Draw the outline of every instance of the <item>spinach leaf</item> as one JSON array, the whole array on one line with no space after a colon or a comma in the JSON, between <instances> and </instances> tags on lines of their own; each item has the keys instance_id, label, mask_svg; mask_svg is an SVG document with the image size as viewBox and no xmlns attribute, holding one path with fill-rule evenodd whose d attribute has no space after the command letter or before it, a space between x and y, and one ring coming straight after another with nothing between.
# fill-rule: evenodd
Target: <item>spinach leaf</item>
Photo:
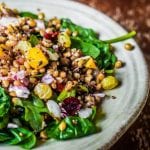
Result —
<instances>
[{"instance_id":1,"label":"spinach leaf","mask_svg":"<svg viewBox=\"0 0 150 150\"><path fill-rule=\"evenodd\" d=\"M31 97L33 104L34 105L38 107L42 107L43 109L44 105L44 104L42 100L38 97L32 93Z\"/></svg>"},{"instance_id":2,"label":"spinach leaf","mask_svg":"<svg viewBox=\"0 0 150 150\"><path fill-rule=\"evenodd\" d=\"M34 147L36 143L36 135L35 137L34 133L27 129L23 128L10 128L12 129L8 129L4 131L0 131L0 142L1 142L12 145L17 145L17 144L26 149L30 149Z\"/></svg>"},{"instance_id":3,"label":"spinach leaf","mask_svg":"<svg viewBox=\"0 0 150 150\"><path fill-rule=\"evenodd\" d=\"M11 128L13 129L8 129L8 130L13 136L11 139L6 141L7 144L15 145L18 144L24 148L29 149L33 148L35 146L36 142L36 137L33 132L30 131L24 128Z\"/></svg>"},{"instance_id":4,"label":"spinach leaf","mask_svg":"<svg viewBox=\"0 0 150 150\"><path fill-rule=\"evenodd\" d=\"M6 115L5 115L2 117L0 117L0 129L2 129L6 127L9 121L9 118L7 113Z\"/></svg>"},{"instance_id":5,"label":"spinach leaf","mask_svg":"<svg viewBox=\"0 0 150 150\"><path fill-rule=\"evenodd\" d=\"M63 131L62 132L59 128L59 126L61 122L59 123L54 122L49 125L46 130L46 132L49 138L55 138L53 139L63 140L75 138L82 137L88 135L89 135L98 131L97 127L93 124L90 120L78 117L74 116L76 117L67 117L62 120L63 121L66 123L66 129Z\"/></svg>"},{"instance_id":6,"label":"spinach leaf","mask_svg":"<svg viewBox=\"0 0 150 150\"><path fill-rule=\"evenodd\" d=\"M30 131L26 129L22 128L11 128L7 130L15 137L11 139L6 142L7 143L13 145L15 145L23 141L24 140L29 138L33 133Z\"/></svg>"},{"instance_id":7,"label":"spinach leaf","mask_svg":"<svg viewBox=\"0 0 150 150\"><path fill-rule=\"evenodd\" d=\"M96 58L99 56L100 52L100 50L94 45L90 43L86 42L85 42L79 38L77 37L72 37L71 39L72 47L74 48L81 49L81 50L85 56L86 55L91 56L91 57Z\"/></svg>"},{"instance_id":8,"label":"spinach leaf","mask_svg":"<svg viewBox=\"0 0 150 150\"><path fill-rule=\"evenodd\" d=\"M16 105L23 107L25 110L25 112L22 117L24 121L28 123L35 132L38 132L43 129L43 123L44 119L42 114L40 113L47 113L49 112L47 108L46 106L45 108L43 101L38 98L32 94L32 95L28 101L27 100L23 100L17 99L16 101Z\"/></svg>"},{"instance_id":9,"label":"spinach leaf","mask_svg":"<svg viewBox=\"0 0 150 150\"><path fill-rule=\"evenodd\" d=\"M11 139L13 137L11 136L6 132L0 131L0 142L3 142Z\"/></svg>"},{"instance_id":10,"label":"spinach leaf","mask_svg":"<svg viewBox=\"0 0 150 150\"><path fill-rule=\"evenodd\" d=\"M36 144L36 140L37 140L35 135L33 133L29 138L20 143L19 145L25 149L29 149L33 148Z\"/></svg>"},{"instance_id":11,"label":"spinach leaf","mask_svg":"<svg viewBox=\"0 0 150 150\"><path fill-rule=\"evenodd\" d=\"M10 97L6 94L5 90L1 87L0 88L0 117L2 117L6 114L7 114L10 108Z\"/></svg>"},{"instance_id":12,"label":"spinach leaf","mask_svg":"<svg viewBox=\"0 0 150 150\"><path fill-rule=\"evenodd\" d=\"M59 95L57 98L58 101L62 101L67 98L70 97L75 97L76 95L76 89L72 89L69 91L63 90Z\"/></svg>"},{"instance_id":13,"label":"spinach leaf","mask_svg":"<svg viewBox=\"0 0 150 150\"><path fill-rule=\"evenodd\" d=\"M39 38L38 40L37 36L32 34L30 37L29 42L31 43L32 47L35 47L39 42Z\"/></svg>"},{"instance_id":14,"label":"spinach leaf","mask_svg":"<svg viewBox=\"0 0 150 150\"><path fill-rule=\"evenodd\" d=\"M66 19L65 18L61 19L61 28L66 29L66 28L70 29L71 32L77 31L78 33L78 37L80 37L82 39L89 39L90 40L94 38L94 39L97 38L98 38L98 34L93 30L88 28L85 28L81 26L74 24L70 19Z\"/></svg>"},{"instance_id":15,"label":"spinach leaf","mask_svg":"<svg viewBox=\"0 0 150 150\"><path fill-rule=\"evenodd\" d=\"M29 17L34 19L38 19L38 16L37 15L30 12L24 11L25 12L21 12L20 11L19 16L24 17Z\"/></svg>"}]
</instances>

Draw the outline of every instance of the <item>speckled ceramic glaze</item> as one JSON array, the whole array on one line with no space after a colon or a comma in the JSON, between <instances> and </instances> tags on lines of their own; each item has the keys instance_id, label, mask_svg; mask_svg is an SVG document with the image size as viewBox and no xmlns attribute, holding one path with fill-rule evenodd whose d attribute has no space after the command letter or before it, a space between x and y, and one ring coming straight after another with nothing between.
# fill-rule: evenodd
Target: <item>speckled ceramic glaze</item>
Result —
<instances>
[{"instance_id":1,"label":"speckled ceramic glaze","mask_svg":"<svg viewBox=\"0 0 150 150\"><path fill-rule=\"evenodd\" d=\"M123 68L118 70L117 75L121 82L122 82L121 86L114 90L108 91L107 94L111 96L104 101L102 105L103 109L106 113L106 117L101 121L99 121L98 125L101 126L102 130L101 132L90 136L78 139L65 141L55 141L50 140L35 149L40 150L86 150L107 149L118 140L135 120L139 114L144 105L146 101L146 97L148 92L148 73L144 58L138 46L135 41L132 39L127 41L131 43L136 47L133 51L129 52L124 50L123 46L126 41L119 43L115 44L116 50L116 54L119 59L123 60L126 64ZM20 10L24 10L33 12L37 13L37 8L39 8L46 13L47 18L55 16L71 18L74 22L82 25L86 27L90 27L94 29L100 33L102 39L107 39L119 36L127 32L115 22L106 16L102 13L83 5L72 1L62 0L0 0L0 2L4 2L11 7L16 8ZM22 148L13 146L8 146L0 145L0 150L18 150ZM117 97L115 100L110 97L113 96Z\"/></svg>"}]
</instances>

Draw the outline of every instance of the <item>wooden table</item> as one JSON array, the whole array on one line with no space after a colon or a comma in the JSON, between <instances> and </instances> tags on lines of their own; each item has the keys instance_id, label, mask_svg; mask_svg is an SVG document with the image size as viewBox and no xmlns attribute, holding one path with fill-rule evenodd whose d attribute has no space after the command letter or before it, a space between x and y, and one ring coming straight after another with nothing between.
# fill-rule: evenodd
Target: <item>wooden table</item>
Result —
<instances>
[{"instance_id":1,"label":"wooden table","mask_svg":"<svg viewBox=\"0 0 150 150\"><path fill-rule=\"evenodd\" d=\"M149 66L149 71L150 69L150 0L78 0L78 1L86 4L97 9L98 10L102 11L106 14L111 17L118 22L125 28L128 30L136 29L138 32L136 39L143 52ZM111 149L112 150L150 150L150 95L147 102L147 103L144 109L139 117L136 121L126 133Z\"/></svg>"}]
</instances>

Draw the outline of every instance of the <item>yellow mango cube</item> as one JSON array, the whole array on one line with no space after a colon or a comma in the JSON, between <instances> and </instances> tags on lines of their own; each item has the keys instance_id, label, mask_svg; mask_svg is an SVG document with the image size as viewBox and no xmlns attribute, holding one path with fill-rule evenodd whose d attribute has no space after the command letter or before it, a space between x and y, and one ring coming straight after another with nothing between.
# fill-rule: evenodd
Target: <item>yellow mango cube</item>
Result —
<instances>
[{"instance_id":1,"label":"yellow mango cube","mask_svg":"<svg viewBox=\"0 0 150 150\"><path fill-rule=\"evenodd\" d=\"M3 51L1 47L0 48L0 59L7 59L8 58L8 54L7 56L4 51Z\"/></svg>"},{"instance_id":2,"label":"yellow mango cube","mask_svg":"<svg viewBox=\"0 0 150 150\"><path fill-rule=\"evenodd\" d=\"M26 57L28 62L31 67L35 69L39 69L47 65L48 64L48 60L42 51L38 48L32 48L28 50L27 55Z\"/></svg>"},{"instance_id":3,"label":"yellow mango cube","mask_svg":"<svg viewBox=\"0 0 150 150\"><path fill-rule=\"evenodd\" d=\"M70 37L66 32L62 32L64 33L59 34L58 38L58 42L62 44L63 46L67 48L71 46L71 42Z\"/></svg>"},{"instance_id":4,"label":"yellow mango cube","mask_svg":"<svg viewBox=\"0 0 150 150\"><path fill-rule=\"evenodd\" d=\"M91 58L86 62L85 67L88 68L94 69L97 68L95 63L93 59L94 58Z\"/></svg>"}]
</instances>

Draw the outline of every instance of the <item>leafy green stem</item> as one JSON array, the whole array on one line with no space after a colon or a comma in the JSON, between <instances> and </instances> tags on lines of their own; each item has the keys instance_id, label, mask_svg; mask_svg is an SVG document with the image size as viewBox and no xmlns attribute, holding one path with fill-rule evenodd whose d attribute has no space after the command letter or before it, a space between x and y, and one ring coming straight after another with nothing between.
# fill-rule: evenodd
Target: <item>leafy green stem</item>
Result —
<instances>
[{"instance_id":1,"label":"leafy green stem","mask_svg":"<svg viewBox=\"0 0 150 150\"><path fill-rule=\"evenodd\" d=\"M135 36L136 35L136 31L132 31L127 34L113 39L107 40L106 40L103 42L109 43L109 44L118 42L129 39Z\"/></svg>"}]
</instances>

